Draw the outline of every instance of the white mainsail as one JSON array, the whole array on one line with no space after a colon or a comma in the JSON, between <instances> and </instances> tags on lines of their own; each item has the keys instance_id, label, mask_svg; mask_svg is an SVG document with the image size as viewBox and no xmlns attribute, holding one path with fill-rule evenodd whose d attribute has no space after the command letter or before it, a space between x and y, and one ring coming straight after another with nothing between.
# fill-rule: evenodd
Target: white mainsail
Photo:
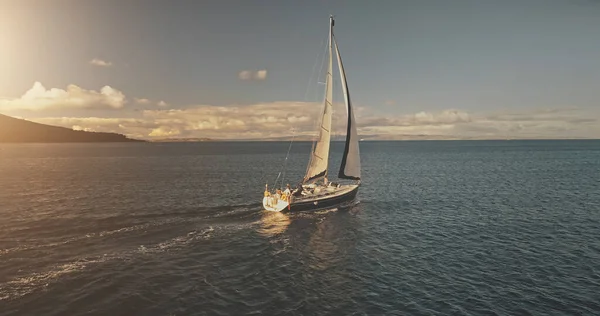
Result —
<instances>
[{"instance_id":1,"label":"white mainsail","mask_svg":"<svg viewBox=\"0 0 600 316\"><path fill-rule=\"evenodd\" d=\"M337 42L334 38L335 48L342 85L343 92L347 111L348 118L347 123L346 142L338 177L341 179L345 179L360 180L361 172L360 156L357 129L349 92L345 73Z\"/></svg>"},{"instance_id":2,"label":"white mainsail","mask_svg":"<svg viewBox=\"0 0 600 316\"><path fill-rule=\"evenodd\" d=\"M304 181L305 182L323 177L327 175L328 167L328 162L330 147L330 141L332 117L333 108L332 103L333 96L332 85L332 42L333 36L332 32L333 22L333 17L330 17L329 44L328 43L329 56L327 73L326 78L326 94L324 104L324 108L319 129L319 136L315 147L312 153L306 175L305 174Z\"/></svg>"}]
</instances>

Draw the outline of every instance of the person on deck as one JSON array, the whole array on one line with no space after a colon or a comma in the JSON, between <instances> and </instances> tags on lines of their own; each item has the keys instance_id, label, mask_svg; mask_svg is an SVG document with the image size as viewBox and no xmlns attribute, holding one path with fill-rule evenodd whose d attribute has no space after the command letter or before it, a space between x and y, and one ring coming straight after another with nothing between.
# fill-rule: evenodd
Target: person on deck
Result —
<instances>
[{"instance_id":1,"label":"person on deck","mask_svg":"<svg viewBox=\"0 0 600 316\"><path fill-rule=\"evenodd\" d=\"M289 184L287 184L284 192L288 197L291 193L291 189Z\"/></svg>"},{"instance_id":2,"label":"person on deck","mask_svg":"<svg viewBox=\"0 0 600 316\"><path fill-rule=\"evenodd\" d=\"M301 183L297 186L297 188L292 192L293 196L300 196L302 195L303 187Z\"/></svg>"}]
</instances>

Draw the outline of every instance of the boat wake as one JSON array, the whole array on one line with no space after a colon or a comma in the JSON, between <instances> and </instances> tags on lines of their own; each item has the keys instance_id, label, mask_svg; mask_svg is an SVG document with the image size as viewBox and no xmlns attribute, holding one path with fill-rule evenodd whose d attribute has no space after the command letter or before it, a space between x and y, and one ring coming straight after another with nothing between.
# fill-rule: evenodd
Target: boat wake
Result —
<instances>
[{"instance_id":1,"label":"boat wake","mask_svg":"<svg viewBox=\"0 0 600 316\"><path fill-rule=\"evenodd\" d=\"M67 277L92 269L97 268L105 263L117 261L131 261L138 260L147 255L156 255L167 252L184 250L198 243L211 239L217 234L227 234L256 225L258 222L250 222L245 225L225 224L194 229L186 233L155 243L127 247L121 251L79 257L71 259L68 263L55 264L35 272L30 272L24 275L17 276L5 282L0 282L0 301L17 299L24 296L47 288ZM47 252L44 249L73 243L94 237L115 237L119 234L129 233L137 231L144 232L153 227L168 224L163 222L141 225L137 225L114 230L97 233L91 233L59 243L17 248L5 249L3 253L6 254L26 250Z\"/></svg>"}]
</instances>

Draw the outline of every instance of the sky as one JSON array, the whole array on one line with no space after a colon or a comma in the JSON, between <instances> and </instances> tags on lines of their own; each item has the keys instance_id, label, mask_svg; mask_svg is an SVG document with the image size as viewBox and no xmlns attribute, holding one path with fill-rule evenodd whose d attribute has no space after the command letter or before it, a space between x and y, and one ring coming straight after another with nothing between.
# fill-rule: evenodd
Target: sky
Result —
<instances>
[{"instance_id":1,"label":"sky","mask_svg":"<svg viewBox=\"0 0 600 316\"><path fill-rule=\"evenodd\" d=\"M324 58L330 13L336 16L334 32L340 49L355 110L359 134L371 139L403 139L416 137L437 139L508 138L600 138L600 0L368 0L221 0L217 1L191 0L162 1L156 0L0 0L0 113L73 129L115 132L142 139L181 138L251 139L316 133L315 124L323 100ZM335 133L343 134L346 115L336 65L334 69Z\"/></svg>"}]
</instances>

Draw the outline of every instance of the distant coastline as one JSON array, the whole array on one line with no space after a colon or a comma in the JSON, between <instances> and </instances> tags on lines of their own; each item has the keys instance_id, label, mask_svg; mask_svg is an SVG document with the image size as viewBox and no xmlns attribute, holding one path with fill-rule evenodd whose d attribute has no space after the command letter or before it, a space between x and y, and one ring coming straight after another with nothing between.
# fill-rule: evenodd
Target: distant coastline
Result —
<instances>
[{"instance_id":1,"label":"distant coastline","mask_svg":"<svg viewBox=\"0 0 600 316\"><path fill-rule=\"evenodd\" d=\"M149 141L151 142L207 142L216 141L216 140L209 138L166 138L162 139L153 139Z\"/></svg>"},{"instance_id":2,"label":"distant coastline","mask_svg":"<svg viewBox=\"0 0 600 316\"><path fill-rule=\"evenodd\" d=\"M369 138L365 137L360 139L360 142L376 142L427 141L569 141L600 140L596 138L483 138L479 138L437 137L412 137ZM278 137L274 138L264 138L242 139L212 139L208 138L197 142L288 142L293 139L296 142L311 142L315 140L310 137ZM152 140L152 142L196 142L195 138L190 139L182 138L177 139L163 140ZM333 138L332 136L331 142L344 142L346 138Z\"/></svg>"},{"instance_id":3,"label":"distant coastline","mask_svg":"<svg viewBox=\"0 0 600 316\"><path fill-rule=\"evenodd\" d=\"M359 141L362 142L398 142L429 141L500 141L569 141L600 140L595 138L440 138L432 138L418 137L410 138L364 138ZM157 143L184 143L207 142L215 142L219 143L234 142L290 142L292 137L277 137L275 138L264 138L242 139L224 139L202 138L180 138L156 139L148 140L148 142ZM311 142L315 139L308 137L296 137L293 138L294 142ZM331 142L344 142L346 138L333 138L332 136Z\"/></svg>"},{"instance_id":4,"label":"distant coastline","mask_svg":"<svg viewBox=\"0 0 600 316\"><path fill-rule=\"evenodd\" d=\"M74 130L67 128L37 123L0 114L0 143L90 143L123 142L145 142L144 140L132 139L121 134L115 133L80 131Z\"/></svg>"}]
</instances>

